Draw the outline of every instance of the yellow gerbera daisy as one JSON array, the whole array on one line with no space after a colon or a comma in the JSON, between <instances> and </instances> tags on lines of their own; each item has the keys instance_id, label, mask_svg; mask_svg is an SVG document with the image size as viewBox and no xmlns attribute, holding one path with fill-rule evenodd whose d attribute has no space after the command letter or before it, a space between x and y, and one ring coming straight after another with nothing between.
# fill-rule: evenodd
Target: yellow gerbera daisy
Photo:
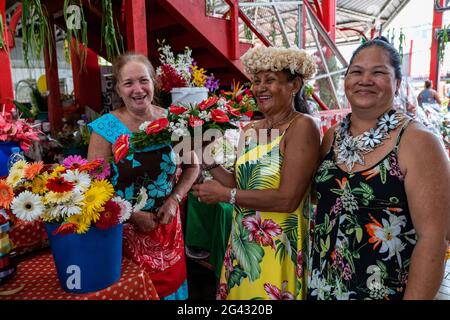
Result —
<instances>
[{"instance_id":1,"label":"yellow gerbera daisy","mask_svg":"<svg viewBox=\"0 0 450 320\"><path fill-rule=\"evenodd\" d=\"M6 181L11 187L15 188L17 185L21 180L24 177L23 170L11 170L6 180Z\"/></svg>"},{"instance_id":2,"label":"yellow gerbera daisy","mask_svg":"<svg viewBox=\"0 0 450 320\"><path fill-rule=\"evenodd\" d=\"M114 188L110 182L108 180L104 179L102 180L94 180L91 185L91 187L95 187L103 190L103 191L108 197L108 199L112 197L114 194Z\"/></svg>"},{"instance_id":3,"label":"yellow gerbera daisy","mask_svg":"<svg viewBox=\"0 0 450 320\"><path fill-rule=\"evenodd\" d=\"M52 171L50 175L53 178L59 176L59 175L61 172L65 172L66 170L67 169L63 166L59 165L60 166L55 167Z\"/></svg>"},{"instance_id":4,"label":"yellow gerbera daisy","mask_svg":"<svg viewBox=\"0 0 450 320\"><path fill-rule=\"evenodd\" d=\"M88 231L90 226L90 223L83 214L74 215L70 216L67 220L69 223L73 223L77 224L78 227L77 228L76 233L80 234L84 233Z\"/></svg>"},{"instance_id":5,"label":"yellow gerbera daisy","mask_svg":"<svg viewBox=\"0 0 450 320\"><path fill-rule=\"evenodd\" d=\"M28 165L26 161L24 160L20 160L16 162L15 162L13 166L12 166L10 170L12 171L13 170L18 170L23 172L24 170L27 166Z\"/></svg>"},{"instance_id":6,"label":"yellow gerbera daisy","mask_svg":"<svg viewBox=\"0 0 450 320\"><path fill-rule=\"evenodd\" d=\"M100 210L104 204L104 203L111 197L106 194L104 189L92 186L85 192L84 196L83 205L83 211L86 211L87 215L91 215Z\"/></svg>"},{"instance_id":7,"label":"yellow gerbera daisy","mask_svg":"<svg viewBox=\"0 0 450 320\"><path fill-rule=\"evenodd\" d=\"M47 192L48 191L46 187L47 179L44 175L39 175L35 177L32 182L32 192L34 193L43 194Z\"/></svg>"},{"instance_id":8,"label":"yellow gerbera daisy","mask_svg":"<svg viewBox=\"0 0 450 320\"><path fill-rule=\"evenodd\" d=\"M63 203L69 200L71 200L70 199L72 195L72 191L64 192L57 192L49 191L45 196L46 203Z\"/></svg>"}]
</instances>

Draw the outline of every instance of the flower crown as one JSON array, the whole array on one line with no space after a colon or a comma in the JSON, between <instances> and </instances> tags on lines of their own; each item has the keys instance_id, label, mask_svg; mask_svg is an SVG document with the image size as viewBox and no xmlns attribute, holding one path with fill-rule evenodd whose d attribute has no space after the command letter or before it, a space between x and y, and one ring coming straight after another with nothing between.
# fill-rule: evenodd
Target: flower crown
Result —
<instances>
[{"instance_id":1,"label":"flower crown","mask_svg":"<svg viewBox=\"0 0 450 320\"><path fill-rule=\"evenodd\" d=\"M280 71L286 69L290 70L292 74L297 73L301 75L306 80L310 79L316 72L316 64L314 58L305 51L301 50L296 47L287 48L273 47L267 47L257 46L247 51L241 58L245 68L245 71L250 74L255 74L261 71Z\"/></svg>"}]
</instances>

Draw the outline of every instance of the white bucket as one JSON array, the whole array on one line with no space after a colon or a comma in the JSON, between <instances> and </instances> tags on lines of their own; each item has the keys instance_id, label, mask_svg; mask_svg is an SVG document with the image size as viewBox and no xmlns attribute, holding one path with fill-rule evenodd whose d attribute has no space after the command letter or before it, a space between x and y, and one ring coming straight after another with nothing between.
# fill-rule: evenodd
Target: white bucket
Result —
<instances>
[{"instance_id":1,"label":"white bucket","mask_svg":"<svg viewBox=\"0 0 450 320\"><path fill-rule=\"evenodd\" d=\"M208 89L205 87L181 87L177 88L174 88L171 90L172 104L195 105L208 98Z\"/></svg>"}]
</instances>

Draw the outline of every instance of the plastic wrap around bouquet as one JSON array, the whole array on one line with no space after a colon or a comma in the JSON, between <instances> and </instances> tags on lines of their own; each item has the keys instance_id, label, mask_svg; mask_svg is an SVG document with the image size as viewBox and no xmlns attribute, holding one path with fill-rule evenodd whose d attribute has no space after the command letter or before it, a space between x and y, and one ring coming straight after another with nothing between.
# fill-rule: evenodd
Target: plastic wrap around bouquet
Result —
<instances>
[{"instance_id":1,"label":"plastic wrap around bouquet","mask_svg":"<svg viewBox=\"0 0 450 320\"><path fill-rule=\"evenodd\" d=\"M27 221L42 219L45 223L59 279L62 287L65 291L73 293L83 293L97 291L109 286L120 278L122 243L122 223L128 219L131 213L131 203L115 195L113 185L106 179L109 175L109 164L102 160L88 161L79 156L70 156L64 160L63 165L45 166L42 162L28 163L20 160L13 165L6 180L0 180L0 206L12 212L17 218Z\"/></svg>"}]
</instances>

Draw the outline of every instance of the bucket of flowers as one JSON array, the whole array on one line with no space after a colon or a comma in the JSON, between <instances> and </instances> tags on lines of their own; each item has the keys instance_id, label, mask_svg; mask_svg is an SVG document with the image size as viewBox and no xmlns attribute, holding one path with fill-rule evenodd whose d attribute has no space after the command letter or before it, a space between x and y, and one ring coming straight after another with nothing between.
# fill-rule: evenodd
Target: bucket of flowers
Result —
<instances>
[{"instance_id":1,"label":"bucket of flowers","mask_svg":"<svg viewBox=\"0 0 450 320\"><path fill-rule=\"evenodd\" d=\"M24 161L18 161L13 165L7 178L0 181L0 207L10 211L16 218L28 221L40 220L44 222L49 239L60 283L65 291L75 293L86 293L100 290L117 281L120 277L122 244L122 223L128 219L131 213L131 203L115 195L113 187L106 178L109 174L109 164L102 160L88 161L79 156L70 156L63 160L63 165L45 165L41 162L28 163Z\"/></svg>"},{"instance_id":2,"label":"bucket of flowers","mask_svg":"<svg viewBox=\"0 0 450 320\"><path fill-rule=\"evenodd\" d=\"M23 119L15 119L12 114L3 110L0 114L0 177L8 175L8 170L7 163L8 159L11 154L11 148L19 146L25 152L27 152L34 141L38 141L40 131L31 125Z\"/></svg>"},{"instance_id":3,"label":"bucket of flowers","mask_svg":"<svg viewBox=\"0 0 450 320\"><path fill-rule=\"evenodd\" d=\"M206 70L198 66L192 57L192 51L187 46L183 52L176 55L172 52L170 45L165 44L165 40L158 41L161 65L156 70L159 88L164 93L171 93L171 104L183 103L186 104L196 104L208 97L208 92L212 93L219 88L219 80L215 79L213 74L208 75Z\"/></svg>"}]
</instances>

